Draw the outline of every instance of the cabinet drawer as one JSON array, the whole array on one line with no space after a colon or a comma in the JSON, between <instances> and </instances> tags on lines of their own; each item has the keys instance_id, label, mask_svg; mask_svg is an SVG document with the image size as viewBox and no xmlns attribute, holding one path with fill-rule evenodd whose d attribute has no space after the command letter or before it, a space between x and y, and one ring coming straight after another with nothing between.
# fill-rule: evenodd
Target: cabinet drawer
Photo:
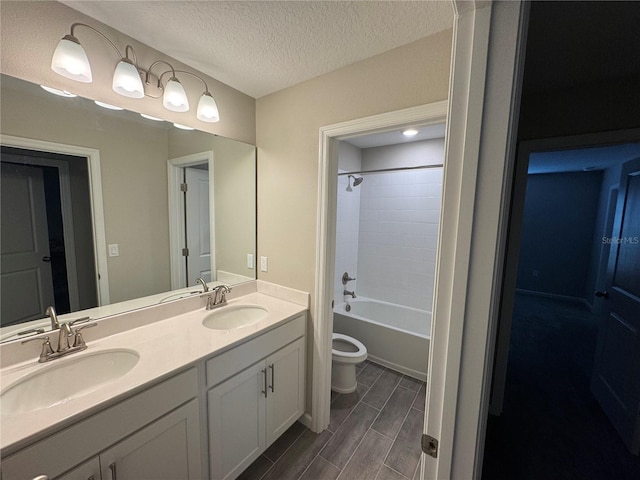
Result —
<instances>
[{"instance_id":1,"label":"cabinet drawer","mask_svg":"<svg viewBox=\"0 0 640 480\"><path fill-rule=\"evenodd\" d=\"M27 447L14 454L3 459L1 469L2 480L26 480L42 474L55 478L72 467L79 464L192 398L197 397L198 385L197 369L193 368L177 375L96 414Z\"/></svg>"},{"instance_id":2,"label":"cabinet drawer","mask_svg":"<svg viewBox=\"0 0 640 480\"><path fill-rule=\"evenodd\" d=\"M207 387L212 387L269 355L273 352L297 339L305 334L306 326L306 314L302 314L285 324L258 337L210 359L206 363Z\"/></svg>"}]
</instances>

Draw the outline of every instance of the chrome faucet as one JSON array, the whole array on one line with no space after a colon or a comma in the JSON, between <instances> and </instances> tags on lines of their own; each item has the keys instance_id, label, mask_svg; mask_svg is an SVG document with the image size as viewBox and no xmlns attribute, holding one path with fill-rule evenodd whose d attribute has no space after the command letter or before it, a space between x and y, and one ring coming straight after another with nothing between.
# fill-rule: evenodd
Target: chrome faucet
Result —
<instances>
[{"instance_id":1,"label":"chrome faucet","mask_svg":"<svg viewBox=\"0 0 640 480\"><path fill-rule=\"evenodd\" d=\"M349 291L345 289L342 294L346 296L349 295L353 298L356 298L356 294L355 291Z\"/></svg>"},{"instance_id":2,"label":"chrome faucet","mask_svg":"<svg viewBox=\"0 0 640 480\"><path fill-rule=\"evenodd\" d=\"M60 328L59 321L58 323L57 315L53 306L48 306L45 312L45 315L50 317L52 330L56 330Z\"/></svg>"},{"instance_id":3,"label":"chrome faucet","mask_svg":"<svg viewBox=\"0 0 640 480\"><path fill-rule=\"evenodd\" d=\"M206 310L211 310L217 307L225 305L227 302L226 298L226 294L231 292L232 288L227 285L219 285L214 287L208 295Z\"/></svg>"},{"instance_id":4,"label":"chrome faucet","mask_svg":"<svg viewBox=\"0 0 640 480\"><path fill-rule=\"evenodd\" d=\"M22 344L37 340L44 340L38 362L43 363L77 352L84 350L87 346L81 334L82 329L93 327L98 323L87 323L91 319L88 317L84 317L68 322L61 324L58 321L53 307L49 307L46 312L52 319L52 330L58 330L58 335L57 350L53 350L49 337L50 336L29 338L21 342ZM71 327L78 323L86 323L74 330Z\"/></svg>"},{"instance_id":5,"label":"chrome faucet","mask_svg":"<svg viewBox=\"0 0 640 480\"><path fill-rule=\"evenodd\" d=\"M198 277L195 281L196 283L201 285L203 289L203 292L201 293L205 293L209 291L209 288L206 282L202 277Z\"/></svg>"}]
</instances>

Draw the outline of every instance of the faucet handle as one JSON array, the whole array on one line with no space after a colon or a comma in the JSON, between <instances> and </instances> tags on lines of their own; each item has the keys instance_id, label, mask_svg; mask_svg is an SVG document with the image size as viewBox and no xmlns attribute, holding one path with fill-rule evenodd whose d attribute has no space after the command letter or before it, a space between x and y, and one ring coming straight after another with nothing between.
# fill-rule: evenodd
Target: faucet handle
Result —
<instances>
[{"instance_id":1,"label":"faucet handle","mask_svg":"<svg viewBox=\"0 0 640 480\"><path fill-rule=\"evenodd\" d=\"M88 316L84 317L72 320L68 322L69 326L73 326L80 323L85 323L91 320L92 319Z\"/></svg>"},{"instance_id":2,"label":"faucet handle","mask_svg":"<svg viewBox=\"0 0 640 480\"><path fill-rule=\"evenodd\" d=\"M348 273L349 272L344 272L344 273L342 277L342 284L345 285L350 281L353 281L357 279L354 277L350 277Z\"/></svg>"},{"instance_id":3,"label":"faucet handle","mask_svg":"<svg viewBox=\"0 0 640 480\"><path fill-rule=\"evenodd\" d=\"M82 335L81 330L93 327L98 325L95 321L94 323L90 323L85 325L83 325L75 329L74 334L74 339L73 346L76 347L86 347L86 344Z\"/></svg>"},{"instance_id":4,"label":"faucet handle","mask_svg":"<svg viewBox=\"0 0 640 480\"><path fill-rule=\"evenodd\" d=\"M39 363L43 363L46 362L49 356L54 353L48 336L46 336L43 343L39 359ZM21 343L23 344L34 341L39 340L43 340L42 336L35 338L30 338L22 341Z\"/></svg>"}]
</instances>

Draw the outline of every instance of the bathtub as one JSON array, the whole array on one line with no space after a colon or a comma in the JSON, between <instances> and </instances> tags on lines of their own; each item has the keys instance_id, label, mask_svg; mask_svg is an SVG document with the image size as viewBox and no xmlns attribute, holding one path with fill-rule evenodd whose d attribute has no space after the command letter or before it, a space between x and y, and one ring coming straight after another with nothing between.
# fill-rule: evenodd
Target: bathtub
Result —
<instances>
[{"instance_id":1,"label":"bathtub","mask_svg":"<svg viewBox=\"0 0 640 480\"><path fill-rule=\"evenodd\" d=\"M351 307L350 311L346 311L347 302L337 305L334 309L334 332L348 335L362 342L366 347L372 361L421 380L426 380L426 376L430 341L431 312L363 297L347 301Z\"/></svg>"}]
</instances>

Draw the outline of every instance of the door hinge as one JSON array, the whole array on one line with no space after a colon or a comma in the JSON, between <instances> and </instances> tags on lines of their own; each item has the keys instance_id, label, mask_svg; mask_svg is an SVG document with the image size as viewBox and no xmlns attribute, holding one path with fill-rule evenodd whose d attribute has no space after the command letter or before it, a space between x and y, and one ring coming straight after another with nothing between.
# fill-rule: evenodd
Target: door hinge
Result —
<instances>
[{"instance_id":1,"label":"door hinge","mask_svg":"<svg viewBox=\"0 0 640 480\"><path fill-rule=\"evenodd\" d=\"M182 251L182 255L186 257L190 256L189 255L189 249L187 248L183 248Z\"/></svg>"},{"instance_id":2,"label":"door hinge","mask_svg":"<svg viewBox=\"0 0 640 480\"><path fill-rule=\"evenodd\" d=\"M437 458L438 450L438 440L430 435L424 434L422 436L421 444L423 453L432 456L433 458Z\"/></svg>"},{"instance_id":3,"label":"door hinge","mask_svg":"<svg viewBox=\"0 0 640 480\"><path fill-rule=\"evenodd\" d=\"M331 306L332 309L335 308L334 303L335 305L335 301L333 300L332 299Z\"/></svg>"},{"instance_id":4,"label":"door hinge","mask_svg":"<svg viewBox=\"0 0 640 480\"><path fill-rule=\"evenodd\" d=\"M188 190L188 184L186 183L181 183L180 186L180 191L183 192L187 192Z\"/></svg>"}]
</instances>

